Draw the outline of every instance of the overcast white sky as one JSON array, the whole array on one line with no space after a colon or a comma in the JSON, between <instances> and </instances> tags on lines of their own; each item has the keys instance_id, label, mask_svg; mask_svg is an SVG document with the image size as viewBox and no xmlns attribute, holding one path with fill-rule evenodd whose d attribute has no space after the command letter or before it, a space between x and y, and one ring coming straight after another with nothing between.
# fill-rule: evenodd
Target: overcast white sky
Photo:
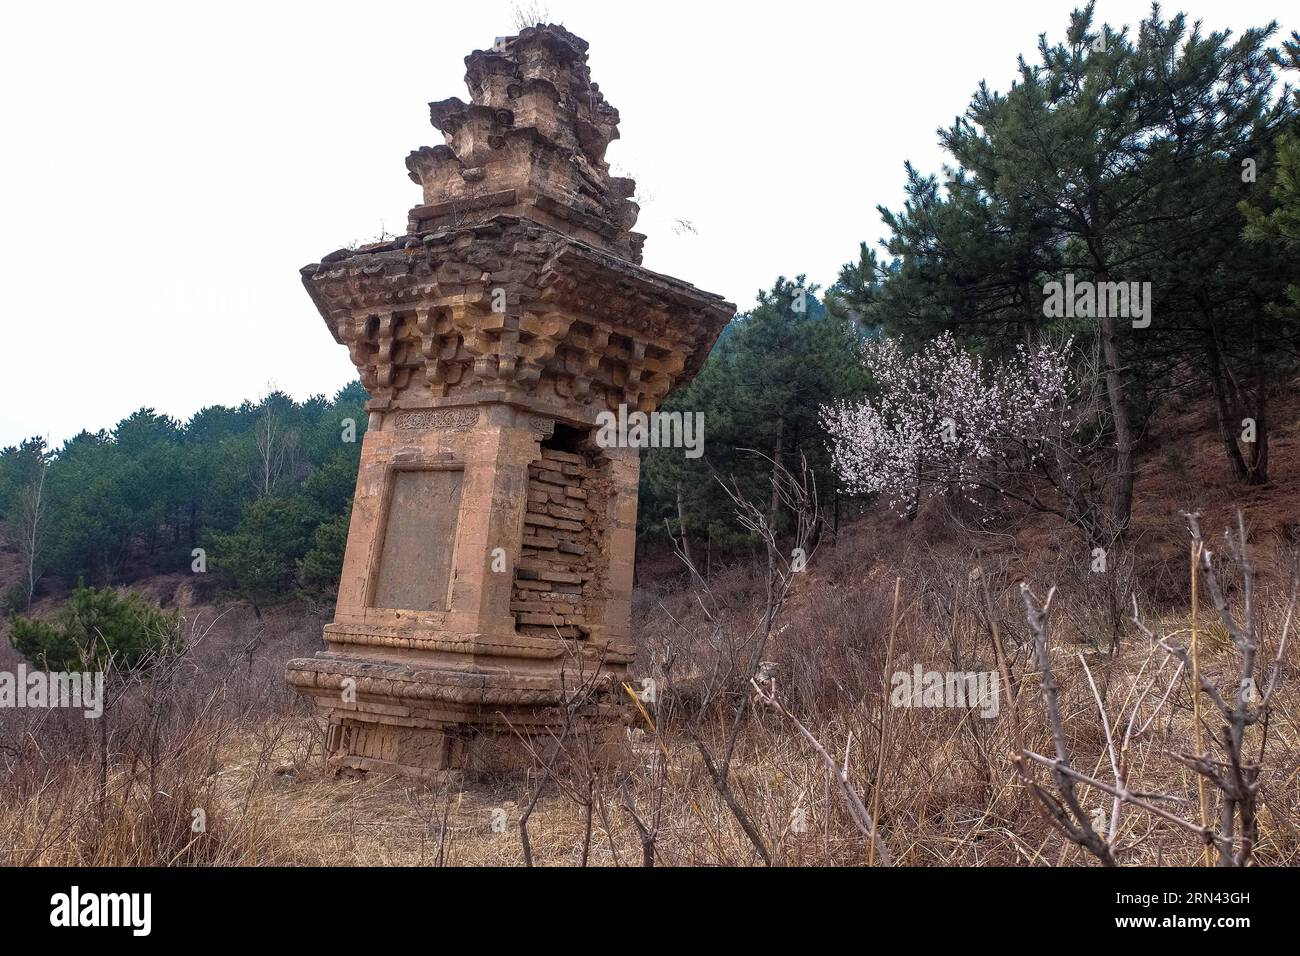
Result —
<instances>
[{"instance_id":1,"label":"overcast white sky","mask_svg":"<svg viewBox=\"0 0 1300 956\"><path fill-rule=\"evenodd\" d=\"M107 428L143 405L183 419L205 405L257 398L271 382L298 398L338 389L353 377L345 349L335 345L300 284L298 268L350 242L404 230L406 210L421 198L402 165L409 150L442 141L428 123L427 102L465 93L463 57L514 31L511 0L367 2L64 3L8 4L0 44L5 149L0 154L0 447L36 433L59 442L82 429ZM934 132L964 109L980 78L1005 90L1020 52L1031 56L1040 31L1059 39L1074 0L975 3L958 0L866 3L802 0L798 3L550 0L550 17L590 41L592 74L623 119L608 159L650 195L637 229L647 234L645 265L725 295L745 310L779 273L829 284L863 239L874 242L883 233L874 206L901 203L904 158L934 172L942 160ZM1278 17L1283 32L1298 26L1284 2L1189 0L1165 6L1237 31ZM1101 0L1097 12L1111 24L1136 23L1150 7L1144 0ZM697 235L673 233L677 217L693 221Z\"/></svg>"}]
</instances>

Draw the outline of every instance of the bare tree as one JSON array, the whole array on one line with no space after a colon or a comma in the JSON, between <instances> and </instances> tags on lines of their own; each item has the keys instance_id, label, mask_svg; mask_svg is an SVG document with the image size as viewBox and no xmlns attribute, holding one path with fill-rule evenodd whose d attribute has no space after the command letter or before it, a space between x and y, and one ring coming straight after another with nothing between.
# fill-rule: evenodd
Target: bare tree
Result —
<instances>
[{"instance_id":1,"label":"bare tree","mask_svg":"<svg viewBox=\"0 0 1300 956\"><path fill-rule=\"evenodd\" d=\"M1055 748L1055 758L1043 757L1021 746L1014 759L1027 787L1047 813L1047 819L1071 841L1087 849L1106 865L1113 866L1117 863L1106 840L1097 833L1092 820L1082 807L1076 788L1081 778L1072 766L1059 707L1059 690L1051 664L1048 648L1048 619L1055 588L1049 591L1045 600L1040 602L1027 585L1022 584L1022 595L1025 603L1029 627L1033 638L1043 700ZM1059 797L1048 792L1038 784L1029 771L1025 760L1035 761L1050 767Z\"/></svg>"},{"instance_id":2,"label":"bare tree","mask_svg":"<svg viewBox=\"0 0 1300 956\"><path fill-rule=\"evenodd\" d=\"M295 432L286 430L277 413L276 404L281 394L271 387L261 405L261 412L254 431L257 454L257 469L254 479L254 486L260 498L269 496L280 478L297 453L297 436Z\"/></svg>"},{"instance_id":3,"label":"bare tree","mask_svg":"<svg viewBox=\"0 0 1300 956\"><path fill-rule=\"evenodd\" d=\"M1249 558L1244 517L1238 512L1236 541L1230 532L1225 532L1225 551L1241 577L1241 619L1233 614L1214 568L1213 554L1202 538L1198 513L1186 514L1195 552L1201 557L1199 566L1217 614L1238 652L1239 662L1236 685L1225 689L1202 672L1187 647L1155 634L1141 622L1135 598L1133 620L1141 632L1182 665L1189 675L1194 673L1197 685L1192 692L1208 697L1221 723L1219 728L1205 727L1223 755L1219 758L1197 752L1178 751L1171 756L1213 785L1221 795L1218 831L1214 837L1219 866L1248 866L1258 839L1259 776L1263 762L1272 697L1277 688L1298 593L1293 582L1285 618L1273 660L1261 686L1256 681L1260 647L1257 630L1253 567ZM1258 754L1253 758L1246 753L1247 729L1262 724Z\"/></svg>"},{"instance_id":4,"label":"bare tree","mask_svg":"<svg viewBox=\"0 0 1300 956\"><path fill-rule=\"evenodd\" d=\"M1195 554L1217 613L1240 656L1236 686L1226 692L1200 669L1193 650L1151 630L1140 619L1135 595L1132 622L1150 642L1176 664L1168 689L1144 722L1138 725L1139 712L1158 679L1153 673L1135 699L1122 738L1116 743L1119 721L1113 727L1090 669L1080 658L1102 727L1114 783L1081 772L1073 766L1062 719L1058 688L1048 650L1048 623L1055 588L1041 602L1028 586L1021 584L1028 624L1033 640L1045 712L1055 748L1055 756L1039 755L1025 746L1013 705L1012 720L1018 737L1013 758L1020 775L1049 820L1070 841L1086 849L1106 865L1114 865L1121 808L1131 805L1173 825L1218 852L1218 866L1248 866L1258 840L1259 781L1268 733L1259 734L1258 753L1252 758L1247 752L1247 730L1256 725L1267 727L1272 696L1277 687L1297 598L1294 582L1274 657L1260 692L1256 680L1259 645L1254 597L1254 571L1248 558L1244 520L1239 513L1237 539L1225 534L1227 553L1241 576L1242 609L1240 620L1233 614L1216 573L1212 554L1204 544L1197 514L1186 515ZM1222 724L1217 728L1206 726L1222 756L1176 750L1169 755L1213 786L1219 794L1220 808L1217 826L1210 825L1201 802L1202 819L1197 823L1166 807L1188 804L1182 796L1140 791L1129 784L1125 757L1130 741L1148 728L1183 674L1193 681L1193 699L1205 694ZM1104 812L1086 813L1077 789L1082 784L1112 797L1109 827ZM1032 764L1051 769L1055 794L1040 785L1030 770ZM1005 658L995 633L995 645L1004 683L1010 685ZM1195 706L1195 720L1204 720L1200 706ZM1134 684L1142 685L1145 663Z\"/></svg>"},{"instance_id":5,"label":"bare tree","mask_svg":"<svg viewBox=\"0 0 1300 956\"><path fill-rule=\"evenodd\" d=\"M762 544L766 554L763 612L748 630L723 620L718 603L686 551L679 544L676 555L687 565L699 587L696 600L705 620L705 639L708 661L699 707L685 726L713 785L760 858L769 865L774 861L770 847L732 785L731 773L740 737L749 720L753 682L798 574L806 568L816 550L821 519L813 476L805 460L798 476L772 460L773 501L794 517L794 528L785 546L779 539L772 512L745 499L734 484L721 483L733 503L738 523ZM715 708L720 716L722 740L710 740L704 733L703 721Z\"/></svg>"},{"instance_id":6,"label":"bare tree","mask_svg":"<svg viewBox=\"0 0 1300 956\"><path fill-rule=\"evenodd\" d=\"M662 711L657 722L629 685L623 685L632 698L648 730L647 740L653 745L650 756L648 787L650 794L648 808L640 806L632 792L633 774L626 772L620 775L618 786L621 807L631 820L637 832L642 850L642 867L653 867L656 863L657 842L660 830L669 779L669 759L662 728L669 719ZM671 668L670 662L663 671L665 685ZM671 712L672 704L670 697L665 708Z\"/></svg>"},{"instance_id":7,"label":"bare tree","mask_svg":"<svg viewBox=\"0 0 1300 956\"><path fill-rule=\"evenodd\" d=\"M19 492L17 502L10 519L9 535L22 563L23 573L24 606L29 608L37 585L42 575L41 558L43 550L43 524L48 504L45 484L48 471L48 464L43 456L37 456L33 470L27 482Z\"/></svg>"},{"instance_id":8,"label":"bare tree","mask_svg":"<svg viewBox=\"0 0 1300 956\"><path fill-rule=\"evenodd\" d=\"M757 702L774 710L790 721L802 738L809 743L827 768L829 778L833 779L855 826L870 843L871 860L878 858L882 865L891 866L893 862L891 853L878 833L874 814L868 810L858 793L849 781L847 748L843 767L837 765L835 758L831 755L812 732L780 703L776 696L774 682L770 680L765 681L751 680ZM874 793L879 794L879 776Z\"/></svg>"},{"instance_id":9,"label":"bare tree","mask_svg":"<svg viewBox=\"0 0 1300 956\"><path fill-rule=\"evenodd\" d=\"M590 857L595 812L601 813L606 833L610 833L602 787L603 774L609 755L608 724L598 719L614 689L601 661L588 661L576 650L569 655L575 670L561 673L562 699L556 710L558 721L543 734L534 735L515 730L515 734L538 772L538 777L519 822L521 846L525 866L533 866L533 854L528 828L529 821L546 789L551 785L581 809L584 823L580 865L587 867ZM617 856L611 837L611 852Z\"/></svg>"}]
</instances>

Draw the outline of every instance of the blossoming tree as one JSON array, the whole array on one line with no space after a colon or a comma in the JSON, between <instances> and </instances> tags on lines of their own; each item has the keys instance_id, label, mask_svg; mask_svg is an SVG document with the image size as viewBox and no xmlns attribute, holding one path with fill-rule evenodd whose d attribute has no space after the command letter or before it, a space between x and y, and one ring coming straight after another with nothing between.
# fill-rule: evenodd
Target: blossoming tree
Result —
<instances>
[{"instance_id":1,"label":"blossoming tree","mask_svg":"<svg viewBox=\"0 0 1300 956\"><path fill-rule=\"evenodd\" d=\"M947 332L917 351L907 354L897 340L887 338L864 345L861 359L875 386L866 400L841 402L822 407L822 423L831 437L833 467L846 492L881 494L898 513L912 516L924 501L943 493L959 493L974 502L973 492L981 489L1063 517L1097 542L1108 537L1096 504L1096 480L1089 468L1089 448L1076 433L1079 408L1072 401L1071 344L1023 346L1005 360L990 363L960 347Z\"/></svg>"}]
</instances>

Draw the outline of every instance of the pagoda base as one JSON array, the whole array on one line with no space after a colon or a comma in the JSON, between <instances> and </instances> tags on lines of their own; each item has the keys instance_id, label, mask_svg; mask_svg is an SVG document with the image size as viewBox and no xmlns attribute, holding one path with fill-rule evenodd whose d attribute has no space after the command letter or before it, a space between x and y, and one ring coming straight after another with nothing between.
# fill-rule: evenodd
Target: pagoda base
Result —
<instances>
[{"instance_id":1,"label":"pagoda base","mask_svg":"<svg viewBox=\"0 0 1300 956\"><path fill-rule=\"evenodd\" d=\"M610 767L624 764L629 754L625 730L629 710L621 704L623 676L608 669L579 678L553 673L523 673L465 665L439 666L423 662L367 659L325 651L315 657L291 660L287 666L287 680L329 718L326 746L329 766L337 771L375 771L435 781L518 772L555 758L549 752L569 724L567 747L575 748L584 735L593 742L591 752L599 765Z\"/></svg>"}]
</instances>

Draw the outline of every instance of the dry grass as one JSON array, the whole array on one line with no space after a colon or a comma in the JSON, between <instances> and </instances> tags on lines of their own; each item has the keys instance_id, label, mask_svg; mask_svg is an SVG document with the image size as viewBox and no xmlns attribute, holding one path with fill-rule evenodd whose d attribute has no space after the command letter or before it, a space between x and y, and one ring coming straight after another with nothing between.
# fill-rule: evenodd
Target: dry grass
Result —
<instances>
[{"instance_id":1,"label":"dry grass","mask_svg":"<svg viewBox=\"0 0 1300 956\"><path fill-rule=\"evenodd\" d=\"M107 788L101 793L95 723L48 713L6 720L0 795L0 864L145 865L518 865L522 861L518 823L535 778L434 787L375 775L352 779L323 773L320 726L282 687L282 661L314 642L319 621L271 617L251 660L245 648L252 622L235 611L212 628L158 709L147 686L137 687L110 710L111 746ZM866 801L879 800L881 834L901 865L1052 865L1092 863L1046 824L1008 762L1014 733L1005 694L998 720L960 709L894 709L889 716L880 792L874 794L882 715L883 655L895 574L904 577L903 606L893 669L992 670L996 667L970 558L919 553L894 567L863 563L863 542L824 552L818 574L803 581L773 647L780 698L834 754L848 753L849 779ZM712 785L683 729L692 702L692 671L682 669L661 692L679 705L663 732L664 760L649 737L639 738L621 793L611 778L599 782L589 862L593 865L640 865L642 844L623 803L626 796L643 814L658 803L657 865L750 865L758 858ZM817 756L776 713L758 712L741 738L732 785L783 865L863 865L868 849L838 799ZM1160 664L1149 645L1127 632L1113 654L1063 580L1059 626L1052 651L1076 767L1107 779L1106 745L1079 655L1093 671L1113 724L1135 692L1137 673ZM1259 866L1300 863L1300 748L1293 644L1268 730ZM1193 738L1187 683L1180 678L1158 716L1130 748L1131 778L1145 789L1180 794L1195 807L1197 782L1164 753ZM1017 712L1030 749L1051 750L1022 618L1005 571L996 568L995 616L1018 681ZM575 865L580 861L585 821L580 807L552 788L541 798L528 827L538 865ZM1123 816L1118 857L1126 864L1196 864L1201 848L1173 827L1130 809ZM691 626L691 594L639 595L635 624L649 662ZM755 610L756 578L740 567L711 582L737 627ZM1234 653L1216 620L1202 614L1201 667L1209 674L1229 673ZM1282 595L1276 583L1262 593L1261 633L1268 656L1280 625ZM1167 632L1189 627L1187 612L1170 607L1161 622ZM1110 806L1109 797L1084 789L1088 808ZM206 833L192 832L194 809L206 812Z\"/></svg>"}]
</instances>

